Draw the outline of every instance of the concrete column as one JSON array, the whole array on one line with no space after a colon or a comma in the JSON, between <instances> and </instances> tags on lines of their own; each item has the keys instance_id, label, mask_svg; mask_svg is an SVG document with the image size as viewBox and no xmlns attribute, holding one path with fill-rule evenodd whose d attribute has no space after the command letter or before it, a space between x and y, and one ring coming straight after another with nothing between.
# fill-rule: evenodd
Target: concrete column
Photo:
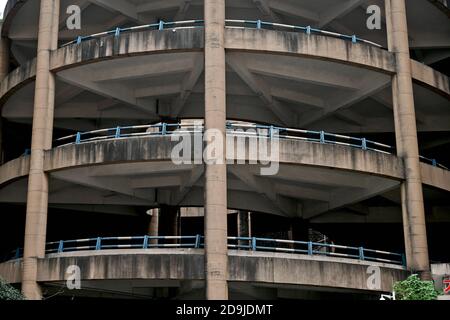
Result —
<instances>
[{"instance_id":1,"label":"concrete column","mask_svg":"<svg viewBox=\"0 0 450 320\"><path fill-rule=\"evenodd\" d=\"M0 37L0 82L8 75L9 71L9 62L10 58L9 53L9 39L2 37ZM3 153L3 119L0 114L0 164L2 164L4 160ZM0 25L0 35L1 33L2 25L1 27Z\"/></svg>"},{"instance_id":2,"label":"concrete column","mask_svg":"<svg viewBox=\"0 0 450 320\"><path fill-rule=\"evenodd\" d=\"M208 163L205 170L205 244L206 298L210 300L228 300L228 286L227 282L228 274L227 231L227 170L225 158L226 92L225 76L226 68L224 43L225 5L225 0L205 0L205 120L205 129L220 132L223 142L223 153L218 155L218 160L214 164ZM207 147L211 146L214 141L206 141Z\"/></svg>"},{"instance_id":3,"label":"concrete column","mask_svg":"<svg viewBox=\"0 0 450 320\"><path fill-rule=\"evenodd\" d=\"M160 210L158 209L152 209L151 212L149 225L148 230L148 235L151 236L159 236L159 218ZM158 244L158 240L156 239L154 239L149 241L151 245L156 245Z\"/></svg>"},{"instance_id":4,"label":"concrete column","mask_svg":"<svg viewBox=\"0 0 450 320\"><path fill-rule=\"evenodd\" d=\"M251 213L247 211L238 211L237 216L237 237L252 237L251 230ZM249 241L239 241L238 245L240 245L245 246L249 244Z\"/></svg>"},{"instance_id":5,"label":"concrete column","mask_svg":"<svg viewBox=\"0 0 450 320\"><path fill-rule=\"evenodd\" d=\"M251 237L251 213L247 211L238 211L237 218L237 236L240 237Z\"/></svg>"},{"instance_id":6,"label":"concrete column","mask_svg":"<svg viewBox=\"0 0 450 320\"><path fill-rule=\"evenodd\" d=\"M408 212L406 204L406 194L405 183L402 183L401 188L402 219L403 223L403 227L405 246L405 252L406 260L408 263L412 261L411 246L411 241L410 236L409 225ZM396 140L397 150L398 154L403 154L402 137L400 128L401 128L399 120L398 93L397 77L395 75L392 82L393 104ZM386 21L387 35L388 49L390 52L394 52L393 39L393 30L391 12L391 0L385 0Z\"/></svg>"},{"instance_id":7,"label":"concrete column","mask_svg":"<svg viewBox=\"0 0 450 320\"><path fill-rule=\"evenodd\" d=\"M53 128L53 111L54 89L51 84L50 59L50 53L54 45L57 30L54 26L56 18L59 14L59 0L41 0L38 37L37 61L33 121L30 168L28 187L23 267L22 280L22 291L28 299L38 300L43 297L37 281L37 259L45 257L45 251L48 201L48 177L44 171L44 151L51 148L51 139Z\"/></svg>"},{"instance_id":8,"label":"concrete column","mask_svg":"<svg viewBox=\"0 0 450 320\"><path fill-rule=\"evenodd\" d=\"M174 206L167 206L165 205L160 207L159 224L159 234L162 236L179 236L179 208ZM178 243L178 240L168 240L164 242L173 244Z\"/></svg>"},{"instance_id":9,"label":"concrete column","mask_svg":"<svg viewBox=\"0 0 450 320\"><path fill-rule=\"evenodd\" d=\"M401 188L404 231L405 235L405 243L408 268L420 274L423 279L431 279L428 251L422 184L416 122L410 59L408 33L406 10L405 0L385 0L386 7L388 42L390 51L396 54L396 75L394 75L392 84L394 101L393 100L398 154L404 161L406 179Z\"/></svg>"},{"instance_id":10,"label":"concrete column","mask_svg":"<svg viewBox=\"0 0 450 320\"><path fill-rule=\"evenodd\" d=\"M47 130L46 139L45 145L46 149L52 149L53 131L53 125L55 102L55 76L51 71L48 74L49 79L48 92L48 101L47 118L51 119L52 123L51 130ZM52 24L50 50L52 51L58 49L58 43L59 29L60 21L59 23L60 5L60 0L54 0L52 20Z\"/></svg>"}]
</instances>

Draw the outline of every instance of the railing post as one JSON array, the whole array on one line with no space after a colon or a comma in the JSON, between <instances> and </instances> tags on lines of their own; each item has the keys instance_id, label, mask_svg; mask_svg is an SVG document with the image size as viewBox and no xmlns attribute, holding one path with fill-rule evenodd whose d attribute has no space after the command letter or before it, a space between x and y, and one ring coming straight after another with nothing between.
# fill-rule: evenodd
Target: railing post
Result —
<instances>
[{"instance_id":1,"label":"railing post","mask_svg":"<svg viewBox=\"0 0 450 320\"><path fill-rule=\"evenodd\" d=\"M436 159L432 159L432 166L437 167L437 163Z\"/></svg>"},{"instance_id":2,"label":"railing post","mask_svg":"<svg viewBox=\"0 0 450 320\"><path fill-rule=\"evenodd\" d=\"M256 251L257 249L257 241L255 237L252 237L251 241L252 243L251 248L252 246L252 251Z\"/></svg>"},{"instance_id":3,"label":"railing post","mask_svg":"<svg viewBox=\"0 0 450 320\"><path fill-rule=\"evenodd\" d=\"M362 138L362 149L366 151L367 149L367 140L366 138Z\"/></svg>"},{"instance_id":4,"label":"railing post","mask_svg":"<svg viewBox=\"0 0 450 320\"><path fill-rule=\"evenodd\" d=\"M196 249L199 249L201 244L201 237L200 235L196 235L195 246Z\"/></svg>"},{"instance_id":5,"label":"railing post","mask_svg":"<svg viewBox=\"0 0 450 320\"><path fill-rule=\"evenodd\" d=\"M274 125L270 126L270 130L269 135L270 133L270 139L273 139L274 135L274 126L272 126Z\"/></svg>"},{"instance_id":6,"label":"railing post","mask_svg":"<svg viewBox=\"0 0 450 320\"><path fill-rule=\"evenodd\" d=\"M80 144L81 140L81 133L79 132L77 132L76 139L76 144Z\"/></svg>"},{"instance_id":7,"label":"railing post","mask_svg":"<svg viewBox=\"0 0 450 320\"><path fill-rule=\"evenodd\" d=\"M162 123L162 127L161 131L163 136L165 136L167 133L167 123Z\"/></svg>"},{"instance_id":8,"label":"railing post","mask_svg":"<svg viewBox=\"0 0 450 320\"><path fill-rule=\"evenodd\" d=\"M362 247L360 247L359 250L359 259L361 260L365 260L364 252L364 248Z\"/></svg>"},{"instance_id":9,"label":"railing post","mask_svg":"<svg viewBox=\"0 0 450 320\"><path fill-rule=\"evenodd\" d=\"M97 251L101 250L101 237L98 237L96 243L96 249Z\"/></svg>"},{"instance_id":10,"label":"railing post","mask_svg":"<svg viewBox=\"0 0 450 320\"><path fill-rule=\"evenodd\" d=\"M76 42L78 44L80 44L82 41L82 37L80 36L78 36Z\"/></svg>"},{"instance_id":11,"label":"railing post","mask_svg":"<svg viewBox=\"0 0 450 320\"><path fill-rule=\"evenodd\" d=\"M146 236L148 235L144 236L143 247L143 249L148 249L148 236Z\"/></svg>"},{"instance_id":12,"label":"railing post","mask_svg":"<svg viewBox=\"0 0 450 320\"><path fill-rule=\"evenodd\" d=\"M353 35L352 37L352 41L353 43L357 43L357 39L356 35Z\"/></svg>"},{"instance_id":13,"label":"railing post","mask_svg":"<svg viewBox=\"0 0 450 320\"><path fill-rule=\"evenodd\" d=\"M116 129L115 138L117 139L121 137L121 129L119 125Z\"/></svg>"},{"instance_id":14,"label":"railing post","mask_svg":"<svg viewBox=\"0 0 450 320\"><path fill-rule=\"evenodd\" d=\"M60 239L58 249L58 253L62 253L64 250L64 242L65 241L61 240Z\"/></svg>"},{"instance_id":15,"label":"railing post","mask_svg":"<svg viewBox=\"0 0 450 320\"><path fill-rule=\"evenodd\" d=\"M320 133L320 142L321 144L325 144L325 133L326 132L322 131Z\"/></svg>"},{"instance_id":16,"label":"railing post","mask_svg":"<svg viewBox=\"0 0 450 320\"><path fill-rule=\"evenodd\" d=\"M307 26L306 29L306 34L310 35L311 33L311 26Z\"/></svg>"},{"instance_id":17,"label":"railing post","mask_svg":"<svg viewBox=\"0 0 450 320\"><path fill-rule=\"evenodd\" d=\"M312 242L308 242L308 255L313 255L313 244Z\"/></svg>"},{"instance_id":18,"label":"railing post","mask_svg":"<svg viewBox=\"0 0 450 320\"><path fill-rule=\"evenodd\" d=\"M160 20L159 23L158 31L159 30L163 30L164 28L164 21Z\"/></svg>"},{"instance_id":19,"label":"railing post","mask_svg":"<svg viewBox=\"0 0 450 320\"><path fill-rule=\"evenodd\" d=\"M255 25L257 25L257 29L261 29L261 20L257 20L257 24Z\"/></svg>"},{"instance_id":20,"label":"railing post","mask_svg":"<svg viewBox=\"0 0 450 320\"><path fill-rule=\"evenodd\" d=\"M121 32L121 31L120 27L117 27L115 31L115 37L119 37Z\"/></svg>"}]
</instances>

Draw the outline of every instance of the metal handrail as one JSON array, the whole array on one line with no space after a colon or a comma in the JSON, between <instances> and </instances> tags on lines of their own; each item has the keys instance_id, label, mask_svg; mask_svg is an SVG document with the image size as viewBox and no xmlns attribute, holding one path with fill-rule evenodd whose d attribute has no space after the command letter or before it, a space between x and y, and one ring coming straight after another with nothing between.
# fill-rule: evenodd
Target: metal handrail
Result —
<instances>
[{"instance_id":1,"label":"metal handrail","mask_svg":"<svg viewBox=\"0 0 450 320\"><path fill-rule=\"evenodd\" d=\"M363 261L368 261L401 265L405 266L405 258L404 254L368 249L361 247L357 247L338 245L327 243L323 243L264 238L252 237L228 237L228 248L238 250L287 253L298 254L306 254L310 256L324 256L355 259ZM199 249L204 248L204 236L200 235L188 236L147 236L115 237L101 237L71 240L63 240L46 243L46 254L85 251L96 251L118 249L140 249L173 248L184 248ZM13 259L20 259L23 255L23 249L19 248L13 252Z\"/></svg>"},{"instance_id":2,"label":"metal handrail","mask_svg":"<svg viewBox=\"0 0 450 320\"><path fill-rule=\"evenodd\" d=\"M345 146L360 149L366 151L371 151L386 154L392 154L396 151L393 146L373 141L368 139L330 133L323 131L315 131L254 124L238 124L227 121L227 134L235 136L264 138L290 140L297 140L315 143ZM159 123L157 124L147 125L128 126L102 129L86 132L81 132L60 138L55 140L55 145L59 147L72 144L77 144L115 139L149 136L161 136L203 133L204 128L203 125ZM421 161L425 162L437 167L447 170L450 170L435 160L421 156Z\"/></svg>"},{"instance_id":3,"label":"metal handrail","mask_svg":"<svg viewBox=\"0 0 450 320\"><path fill-rule=\"evenodd\" d=\"M227 28L251 28L260 29L281 30L285 30L293 32L303 32L309 35L312 34L318 34L352 41L354 43L363 43L381 48L382 46L374 42L360 38L355 35L347 35L329 31L323 30L309 26L300 26L285 24L268 22L260 20L236 20L228 19L224 21ZM190 28L195 28L204 27L204 20L187 20L183 21L167 22L161 21L156 23L124 28L119 27L115 29L86 36L79 36L74 40L64 44L61 46L63 47L74 44L79 44L84 41L111 35L118 37L124 33L135 31L148 30L176 30Z\"/></svg>"}]
</instances>

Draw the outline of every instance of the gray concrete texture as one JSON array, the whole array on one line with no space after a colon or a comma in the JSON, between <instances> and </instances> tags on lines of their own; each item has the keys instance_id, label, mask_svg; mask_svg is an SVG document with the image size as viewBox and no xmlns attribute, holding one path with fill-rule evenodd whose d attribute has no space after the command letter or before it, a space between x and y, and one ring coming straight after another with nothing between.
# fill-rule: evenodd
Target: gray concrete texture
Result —
<instances>
[{"instance_id":1,"label":"gray concrete texture","mask_svg":"<svg viewBox=\"0 0 450 320\"><path fill-rule=\"evenodd\" d=\"M288 285L299 286L313 286L325 288L338 288L364 292L391 292L393 283L404 279L408 275L401 267L387 264L361 262L338 258L316 257L277 253L254 253L242 251L229 251L229 272L227 282L247 282L255 284L271 284L277 286ZM61 282L68 278L66 271L69 266L75 265L80 267L82 281L108 279L191 280L205 280L203 250L193 249L156 249L151 251L137 250L130 250L126 253L122 250L110 250L106 252L94 253L67 253L50 255L44 259L39 259L39 270L37 280L42 283ZM0 274L11 283L21 283L20 272L16 271L21 268L21 260L0 264ZM379 287L368 286L368 280L372 273L367 269L374 266L380 268L381 283Z\"/></svg>"}]
</instances>

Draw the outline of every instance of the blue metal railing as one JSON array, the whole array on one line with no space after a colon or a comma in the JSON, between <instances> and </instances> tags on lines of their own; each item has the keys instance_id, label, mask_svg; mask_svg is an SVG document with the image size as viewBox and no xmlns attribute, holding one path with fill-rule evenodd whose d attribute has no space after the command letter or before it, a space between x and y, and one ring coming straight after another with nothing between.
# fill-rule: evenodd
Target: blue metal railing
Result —
<instances>
[{"instance_id":1,"label":"blue metal railing","mask_svg":"<svg viewBox=\"0 0 450 320\"><path fill-rule=\"evenodd\" d=\"M259 20L232 20L228 19L224 21L227 28L250 28L276 30L282 31L301 32L309 35L312 34L316 34L348 40L354 43L363 43L382 48L382 46L376 43L360 38L355 35L347 35L314 28L310 26L299 26L277 23L267 22ZM79 36L74 40L63 45L62 47L74 44L79 44L84 41L106 36L113 36L118 37L124 33L136 31L151 30L165 30L169 29L174 30L190 28L199 28L204 27L204 20L187 20L185 21L167 22L161 21L157 23L143 25L125 28L118 28L111 30L86 36Z\"/></svg>"},{"instance_id":2,"label":"blue metal railing","mask_svg":"<svg viewBox=\"0 0 450 320\"><path fill-rule=\"evenodd\" d=\"M315 131L254 124L240 124L227 122L227 134L236 136L247 137L259 137L272 138L287 140L300 140L314 143L339 145L387 154L394 154L395 148L391 146L370 140L365 138L361 138L329 133L322 131ZM55 141L55 146L61 146L71 144L78 144L106 140L147 136L163 136L177 134L186 134L203 133L203 125L161 123L152 125L127 126L103 129L86 132L78 132L75 134L60 138ZM437 167L448 170L448 168L438 163L435 159L431 159L421 156L421 161L425 162Z\"/></svg>"},{"instance_id":3,"label":"blue metal railing","mask_svg":"<svg viewBox=\"0 0 450 320\"><path fill-rule=\"evenodd\" d=\"M353 259L364 261L368 261L401 265L405 266L405 258L403 254L356 247L347 246L324 243L250 237L228 237L228 248L232 250L241 250L265 252L273 252L297 254L304 254L312 256L324 256ZM121 237L101 237L71 240L64 240L46 243L46 254L50 254L83 251L96 251L118 249L145 249L168 248L184 248L199 249L204 248L204 237L200 235L193 236L143 236ZM20 259L23 255L23 249L16 249L8 259Z\"/></svg>"}]
</instances>

